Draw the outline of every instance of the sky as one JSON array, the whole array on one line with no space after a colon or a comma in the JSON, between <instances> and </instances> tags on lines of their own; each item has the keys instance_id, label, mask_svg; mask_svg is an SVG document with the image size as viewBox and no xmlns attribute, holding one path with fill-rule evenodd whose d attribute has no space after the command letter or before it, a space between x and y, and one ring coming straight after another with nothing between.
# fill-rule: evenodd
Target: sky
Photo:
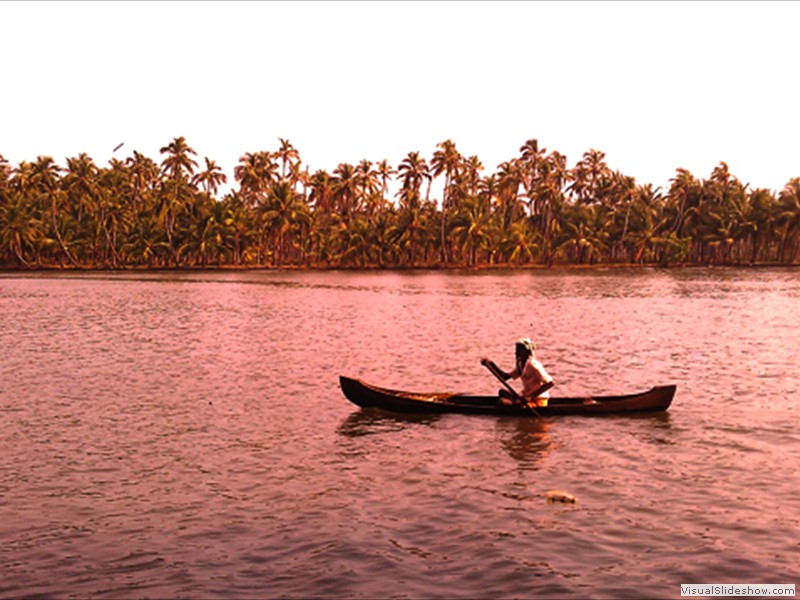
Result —
<instances>
[{"instance_id":1,"label":"sky","mask_svg":"<svg viewBox=\"0 0 800 600\"><path fill-rule=\"evenodd\" d=\"M160 161L159 149L182 135L199 156L213 158L233 182L233 170L243 153L278 149L280 137L290 141L310 170L332 170L340 163L387 159L394 167L412 150L429 159L440 142L450 139L464 156L478 155L489 175L502 162L518 156L523 142L536 137L541 147L565 154L570 168L591 148L603 151L610 168L665 189L679 167L703 179L723 160L743 183L779 191L792 177L800 177L799 45L796 36L799 2L323 2L4 2L0 3L0 78L0 154L13 166L45 154L65 166L67 158L85 152L103 167L113 157L125 159L135 150Z\"/></svg>"}]
</instances>

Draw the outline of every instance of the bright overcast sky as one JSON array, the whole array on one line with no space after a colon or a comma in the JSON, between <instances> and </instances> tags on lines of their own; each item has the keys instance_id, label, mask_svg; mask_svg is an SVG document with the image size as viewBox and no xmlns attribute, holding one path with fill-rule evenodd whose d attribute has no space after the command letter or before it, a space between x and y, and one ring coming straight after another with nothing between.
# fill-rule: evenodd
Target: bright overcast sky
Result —
<instances>
[{"instance_id":1,"label":"bright overcast sky","mask_svg":"<svg viewBox=\"0 0 800 600\"><path fill-rule=\"evenodd\" d=\"M721 160L745 183L779 191L790 178L800 176L800 114L798 96L800 3L794 2L554 2L378 2L54 2L0 2L0 40L3 62L0 102L0 153L13 165L47 154L64 166L67 158L85 151L101 166L113 156L125 158L135 150L160 161L159 148L182 135L199 155L216 160L230 178L242 153L277 149L279 136L290 140L310 169L334 169L338 163L388 159L394 167L412 150L429 159L438 142L451 138L463 155L478 155L490 174L500 162L515 157L526 139L538 138L540 146L566 154L570 168L590 147L606 152L608 165L643 182L666 188L678 167L688 168L697 178L706 178Z\"/></svg>"}]
</instances>

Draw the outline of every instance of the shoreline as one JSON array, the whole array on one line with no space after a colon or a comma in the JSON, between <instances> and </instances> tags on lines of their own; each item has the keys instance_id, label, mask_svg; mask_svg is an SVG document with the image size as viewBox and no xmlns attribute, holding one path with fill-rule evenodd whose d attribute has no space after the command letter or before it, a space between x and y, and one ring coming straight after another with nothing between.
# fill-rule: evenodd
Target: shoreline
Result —
<instances>
[{"instance_id":1,"label":"shoreline","mask_svg":"<svg viewBox=\"0 0 800 600\"><path fill-rule=\"evenodd\" d=\"M395 272L399 273L414 272L465 272L470 273L524 271L555 272L560 271L649 270L718 269L738 269L795 268L800 267L800 263L753 263L731 264L690 263L665 265L653 263L643 264L621 263L592 264L515 265L503 264L474 266L454 265L404 266L381 267L377 266L350 266L288 265L282 266L242 265L149 267L145 266L112 267L104 266L40 265L33 267L16 267L0 266L0 274L51 273L90 273L94 272L117 273L170 272L238 272L261 271L286 272L328 272L332 271L355 272Z\"/></svg>"}]
</instances>

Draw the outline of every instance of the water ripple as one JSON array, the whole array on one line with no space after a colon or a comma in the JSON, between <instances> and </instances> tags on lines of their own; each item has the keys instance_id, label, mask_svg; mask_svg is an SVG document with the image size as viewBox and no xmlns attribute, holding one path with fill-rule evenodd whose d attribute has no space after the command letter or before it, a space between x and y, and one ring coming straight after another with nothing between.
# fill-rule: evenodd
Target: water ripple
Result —
<instances>
[{"instance_id":1,"label":"water ripple","mask_svg":"<svg viewBox=\"0 0 800 600\"><path fill-rule=\"evenodd\" d=\"M0 597L399 597L673 597L680 583L703 581L793 581L800 538L800 504L794 488L800 474L800 435L796 432L800 347L794 332L800 317L800 283L794 270L686 270L668 271L425 273L302 273L238 272L0 275L0 418L4 424L0 443ZM338 374L356 375L389 387L494 393L499 385L477 363L484 354L509 367L512 342L523 334L533 336L561 394L638 391L659 383L677 383L678 393L669 414L619 418L501 419L453 415L401 416L350 407L337 387ZM564 489L579 498L575 505L547 504L546 491Z\"/></svg>"}]
</instances>

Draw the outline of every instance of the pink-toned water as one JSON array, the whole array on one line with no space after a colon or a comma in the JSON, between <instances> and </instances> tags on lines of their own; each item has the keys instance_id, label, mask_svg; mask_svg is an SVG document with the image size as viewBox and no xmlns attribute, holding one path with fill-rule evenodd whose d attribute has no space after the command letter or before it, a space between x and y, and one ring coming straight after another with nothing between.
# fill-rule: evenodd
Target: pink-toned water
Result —
<instances>
[{"instance_id":1,"label":"pink-toned water","mask_svg":"<svg viewBox=\"0 0 800 600\"><path fill-rule=\"evenodd\" d=\"M0 597L427 597L678 597L680 583L742 582L797 583L800 566L800 409L800 272L793 270L701 270L463 273L237 273L0 275ZM458 416L406 417L358 410L340 394L339 373L395 388L490 393L499 386L478 363L484 354L509 368L515 340L524 334L537 340L540 357L559 384L553 395L639 391L656 384L677 383L677 396L668 414L632 417L529 419ZM541 494L555 488L577 495L576 505L547 504Z\"/></svg>"}]
</instances>

